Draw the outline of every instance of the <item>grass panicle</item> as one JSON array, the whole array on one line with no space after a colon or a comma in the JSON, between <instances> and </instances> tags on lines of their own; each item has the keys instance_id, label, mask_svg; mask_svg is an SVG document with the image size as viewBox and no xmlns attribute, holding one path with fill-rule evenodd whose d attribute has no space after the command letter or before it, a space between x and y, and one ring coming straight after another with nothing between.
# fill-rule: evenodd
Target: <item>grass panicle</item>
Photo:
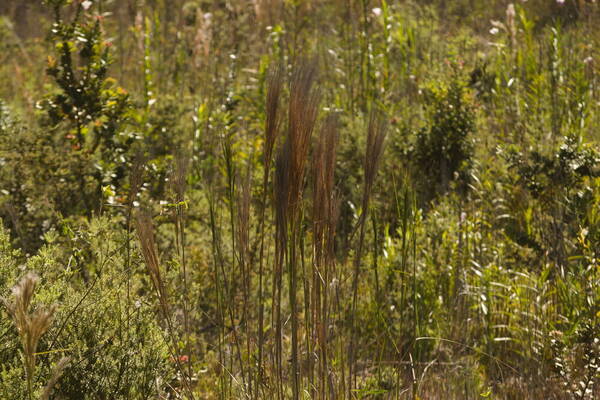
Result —
<instances>
[{"instance_id":1,"label":"grass panicle","mask_svg":"<svg viewBox=\"0 0 600 400\"><path fill-rule=\"evenodd\" d=\"M313 159L313 264L311 306L313 333L312 331L313 348L319 362L318 369L318 382L312 396L324 399L328 398L329 389L328 340L330 286L335 258L335 236L339 211L339 203L335 190L335 173L337 149L339 138L337 116L331 115L326 118L322 127Z\"/></svg>"},{"instance_id":2,"label":"grass panicle","mask_svg":"<svg viewBox=\"0 0 600 400\"><path fill-rule=\"evenodd\" d=\"M14 323L21 341L23 353L23 358L26 375L28 394L29 399L33 398L34 389L33 389L38 345L41 338L50 328L56 308L56 305L30 310L36 286L39 281L38 275L32 272L28 272L12 289L12 300L2 298L2 302L8 311Z\"/></svg>"}]
</instances>

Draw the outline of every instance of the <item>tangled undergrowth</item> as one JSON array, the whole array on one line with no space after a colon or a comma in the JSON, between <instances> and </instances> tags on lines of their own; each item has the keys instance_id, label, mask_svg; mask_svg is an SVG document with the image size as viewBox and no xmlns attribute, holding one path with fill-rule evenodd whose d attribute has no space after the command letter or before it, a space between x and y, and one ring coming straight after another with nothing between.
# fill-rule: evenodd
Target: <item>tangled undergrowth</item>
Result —
<instances>
[{"instance_id":1,"label":"tangled undergrowth","mask_svg":"<svg viewBox=\"0 0 600 400\"><path fill-rule=\"evenodd\" d=\"M600 6L593 0L459 1L131 0L4 0L0 6L0 371L0 399L474 399L591 399L600 397L600 146L599 35Z\"/></svg>"}]
</instances>

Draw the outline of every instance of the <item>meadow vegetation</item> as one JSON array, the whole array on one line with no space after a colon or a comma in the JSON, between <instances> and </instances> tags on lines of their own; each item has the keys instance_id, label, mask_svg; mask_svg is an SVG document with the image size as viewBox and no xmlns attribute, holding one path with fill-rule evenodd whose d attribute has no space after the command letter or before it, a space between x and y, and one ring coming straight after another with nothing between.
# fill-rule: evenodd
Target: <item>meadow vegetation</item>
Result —
<instances>
[{"instance_id":1,"label":"meadow vegetation","mask_svg":"<svg viewBox=\"0 0 600 400\"><path fill-rule=\"evenodd\" d=\"M2 0L0 10L0 399L296 399L600 399L600 4L593 0L212 0Z\"/></svg>"}]
</instances>

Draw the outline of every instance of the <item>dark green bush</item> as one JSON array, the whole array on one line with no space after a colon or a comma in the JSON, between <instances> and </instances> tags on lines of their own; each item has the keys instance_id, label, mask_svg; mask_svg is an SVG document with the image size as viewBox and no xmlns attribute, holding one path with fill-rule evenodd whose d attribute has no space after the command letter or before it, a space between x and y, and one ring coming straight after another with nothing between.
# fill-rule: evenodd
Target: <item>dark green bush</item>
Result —
<instances>
[{"instance_id":1,"label":"dark green bush","mask_svg":"<svg viewBox=\"0 0 600 400\"><path fill-rule=\"evenodd\" d=\"M460 189L464 190L469 180L469 175L473 154L473 135L475 131L475 112L465 84L455 78L446 88L428 88L425 92L425 98L428 111L428 125L417 133L414 151L414 170L415 180L422 194L422 200L428 201L448 191L452 183L456 183Z\"/></svg>"}]
</instances>

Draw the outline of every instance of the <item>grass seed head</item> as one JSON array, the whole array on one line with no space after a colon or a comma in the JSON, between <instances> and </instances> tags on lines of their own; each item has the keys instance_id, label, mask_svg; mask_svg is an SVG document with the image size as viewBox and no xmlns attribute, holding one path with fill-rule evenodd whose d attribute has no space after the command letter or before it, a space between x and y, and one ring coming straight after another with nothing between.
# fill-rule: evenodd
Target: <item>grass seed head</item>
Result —
<instances>
[{"instance_id":1,"label":"grass seed head","mask_svg":"<svg viewBox=\"0 0 600 400\"><path fill-rule=\"evenodd\" d=\"M281 120L280 109L280 102L281 92L283 85L283 70L281 67L277 67L270 71L267 80L266 116L265 133L265 142L264 161L266 169L270 164L273 150L275 143L280 131Z\"/></svg>"}]
</instances>

